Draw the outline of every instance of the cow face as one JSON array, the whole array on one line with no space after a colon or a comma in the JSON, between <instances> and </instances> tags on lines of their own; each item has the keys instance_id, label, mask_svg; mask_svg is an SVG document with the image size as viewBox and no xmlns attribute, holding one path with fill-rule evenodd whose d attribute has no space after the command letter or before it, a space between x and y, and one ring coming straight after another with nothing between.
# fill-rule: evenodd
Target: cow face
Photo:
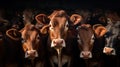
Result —
<instances>
[{"instance_id":1,"label":"cow face","mask_svg":"<svg viewBox=\"0 0 120 67\"><path fill-rule=\"evenodd\" d=\"M94 40L94 34L92 28L88 25L82 25L77 28L78 32L78 45L81 51L80 56L80 57L85 59L92 58L92 54L91 51L93 46Z\"/></svg>"},{"instance_id":2,"label":"cow face","mask_svg":"<svg viewBox=\"0 0 120 67\"><path fill-rule=\"evenodd\" d=\"M109 29L107 28L108 31L105 36L106 42L106 44L104 48L103 53L107 54L108 55L116 55L116 53L115 48L114 48L117 43L117 42L119 39L119 31L120 33L119 28L120 23L119 22L117 23L116 21L116 23L110 26Z\"/></svg>"},{"instance_id":3,"label":"cow face","mask_svg":"<svg viewBox=\"0 0 120 67\"><path fill-rule=\"evenodd\" d=\"M23 30L22 29L22 33L21 31L23 42L22 40L23 46L23 47L25 54L25 58L28 58L32 59L36 57L38 57L38 52L37 52L39 48L39 44L41 43L40 39L39 32L34 26L34 25L31 24L27 24Z\"/></svg>"},{"instance_id":4,"label":"cow face","mask_svg":"<svg viewBox=\"0 0 120 67\"><path fill-rule=\"evenodd\" d=\"M67 36L66 33L67 35L68 27L68 21L67 17L66 12L62 10L57 10L59 11L55 11L48 17L50 17L50 21L49 26L50 24L49 31L51 42L51 47L65 47L66 45L65 44L65 40Z\"/></svg>"}]
</instances>

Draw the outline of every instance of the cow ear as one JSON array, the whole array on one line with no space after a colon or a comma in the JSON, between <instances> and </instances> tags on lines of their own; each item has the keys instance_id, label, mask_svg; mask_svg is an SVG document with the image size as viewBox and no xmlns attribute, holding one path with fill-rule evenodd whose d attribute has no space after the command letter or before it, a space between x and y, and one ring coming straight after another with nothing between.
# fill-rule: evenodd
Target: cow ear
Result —
<instances>
[{"instance_id":1,"label":"cow ear","mask_svg":"<svg viewBox=\"0 0 120 67\"><path fill-rule=\"evenodd\" d=\"M96 37L100 37L104 36L107 31L105 27L103 25L99 24L95 24L94 26L93 24L93 29L95 33Z\"/></svg>"},{"instance_id":2,"label":"cow ear","mask_svg":"<svg viewBox=\"0 0 120 67\"><path fill-rule=\"evenodd\" d=\"M45 34L49 33L48 32L48 30L50 26L48 23L47 25L45 25L40 29L40 33Z\"/></svg>"},{"instance_id":3,"label":"cow ear","mask_svg":"<svg viewBox=\"0 0 120 67\"><path fill-rule=\"evenodd\" d=\"M82 16L77 14L72 14L70 18L70 22L71 21L73 25L79 24L81 22L82 18Z\"/></svg>"},{"instance_id":4,"label":"cow ear","mask_svg":"<svg viewBox=\"0 0 120 67\"><path fill-rule=\"evenodd\" d=\"M6 31L6 35L13 40L17 40L16 41L20 40L21 37L21 33L15 29L11 29L13 28L10 29Z\"/></svg>"},{"instance_id":5,"label":"cow ear","mask_svg":"<svg viewBox=\"0 0 120 67\"><path fill-rule=\"evenodd\" d=\"M49 22L49 17L48 19L47 15L43 14L39 14L35 16L35 18L38 24L39 23L44 24L48 24Z\"/></svg>"}]
</instances>

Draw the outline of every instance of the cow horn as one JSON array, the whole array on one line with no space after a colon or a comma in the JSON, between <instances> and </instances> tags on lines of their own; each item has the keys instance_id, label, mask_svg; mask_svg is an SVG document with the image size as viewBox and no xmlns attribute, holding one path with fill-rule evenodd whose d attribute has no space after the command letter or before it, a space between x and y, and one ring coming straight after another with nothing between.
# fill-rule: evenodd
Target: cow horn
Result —
<instances>
[{"instance_id":1,"label":"cow horn","mask_svg":"<svg viewBox=\"0 0 120 67\"><path fill-rule=\"evenodd\" d=\"M17 34L17 30L15 29L10 29L6 31L6 35L10 38L14 40L19 40L21 39L15 36L17 36L16 32ZM12 33L11 34L11 32L12 32Z\"/></svg>"},{"instance_id":2,"label":"cow horn","mask_svg":"<svg viewBox=\"0 0 120 67\"><path fill-rule=\"evenodd\" d=\"M99 24L95 24L94 26L93 24L93 29L95 33L97 36L98 37L102 37L107 31L105 27L103 25Z\"/></svg>"}]
</instances>

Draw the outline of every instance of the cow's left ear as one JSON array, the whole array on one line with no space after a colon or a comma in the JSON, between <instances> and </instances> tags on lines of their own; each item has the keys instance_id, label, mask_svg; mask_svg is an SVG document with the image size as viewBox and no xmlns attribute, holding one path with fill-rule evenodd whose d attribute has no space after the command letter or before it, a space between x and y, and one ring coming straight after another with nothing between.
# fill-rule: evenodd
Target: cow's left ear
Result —
<instances>
[{"instance_id":1,"label":"cow's left ear","mask_svg":"<svg viewBox=\"0 0 120 67\"><path fill-rule=\"evenodd\" d=\"M49 17L48 19L47 15L43 14L39 14L35 16L35 20L38 22L36 23L47 24L49 23Z\"/></svg>"},{"instance_id":2,"label":"cow's left ear","mask_svg":"<svg viewBox=\"0 0 120 67\"><path fill-rule=\"evenodd\" d=\"M82 18L82 16L78 14L72 14L70 18L70 22L71 21L73 25L79 24L81 22Z\"/></svg>"},{"instance_id":3,"label":"cow's left ear","mask_svg":"<svg viewBox=\"0 0 120 67\"><path fill-rule=\"evenodd\" d=\"M95 34L97 37L101 37L104 36L107 31L105 27L103 25L99 24L95 24L94 26L93 24L93 29Z\"/></svg>"}]
</instances>

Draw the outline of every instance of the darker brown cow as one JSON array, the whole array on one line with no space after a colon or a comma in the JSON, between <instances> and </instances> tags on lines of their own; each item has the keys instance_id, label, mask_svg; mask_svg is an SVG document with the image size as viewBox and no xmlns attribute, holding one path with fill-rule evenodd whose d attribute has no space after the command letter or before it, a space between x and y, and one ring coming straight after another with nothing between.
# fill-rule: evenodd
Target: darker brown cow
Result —
<instances>
[{"instance_id":1,"label":"darker brown cow","mask_svg":"<svg viewBox=\"0 0 120 67\"><path fill-rule=\"evenodd\" d=\"M77 28L78 32L78 41L79 47L81 50L80 57L85 59L92 58L92 53L91 53L94 42L94 37L95 39L93 30L90 25L84 24L83 26L83 24Z\"/></svg>"},{"instance_id":2,"label":"darker brown cow","mask_svg":"<svg viewBox=\"0 0 120 67\"><path fill-rule=\"evenodd\" d=\"M79 28L77 28L78 34L78 44L81 54L80 52L80 57L84 59L85 59L86 65L88 67L92 67L96 66L101 67L101 65L98 65L102 63L99 63L98 57L101 58L101 54L100 56L98 55L96 55L96 53L93 53L99 50L95 50L97 49L93 46L95 46L96 39L98 39L104 35L106 31L106 30L102 25L98 24L93 26L93 27L92 29L91 25L87 24L83 24L77 27ZM97 42L96 46L99 46L99 42ZM101 48L100 46L99 48ZM99 52L98 53L99 54Z\"/></svg>"},{"instance_id":3,"label":"darker brown cow","mask_svg":"<svg viewBox=\"0 0 120 67\"><path fill-rule=\"evenodd\" d=\"M26 58L25 66L30 66L28 65L35 67L39 67L37 66L44 67L44 65L48 65L44 63L46 62L44 62L46 58L45 57L45 52L46 54L44 46L46 45L42 43L44 42L42 42L43 40L40 34L39 29L38 29L32 24L26 24L24 28L21 30L22 37L23 41L22 39L22 44L25 55L24 57Z\"/></svg>"}]
</instances>

